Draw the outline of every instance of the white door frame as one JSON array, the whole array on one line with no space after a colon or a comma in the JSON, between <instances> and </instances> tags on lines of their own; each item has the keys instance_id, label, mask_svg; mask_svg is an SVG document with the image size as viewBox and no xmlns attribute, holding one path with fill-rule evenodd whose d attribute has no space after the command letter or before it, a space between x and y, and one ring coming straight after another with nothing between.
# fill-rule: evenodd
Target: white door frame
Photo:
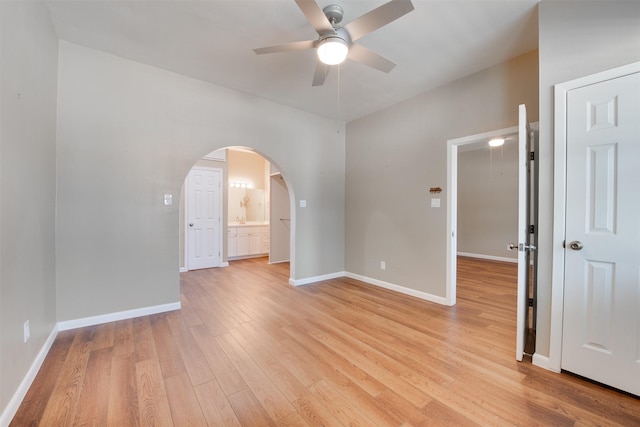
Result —
<instances>
[{"instance_id":1,"label":"white door frame","mask_svg":"<svg viewBox=\"0 0 640 427\"><path fill-rule=\"evenodd\" d=\"M183 263L185 272L190 270L189 261L189 197L189 175L192 170L217 171L220 173L220 183L222 187L224 175L223 169L203 166L193 166L186 175L184 182L184 235L184 258ZM220 267L228 266L228 263L223 263L222 259L223 245L223 239L227 234L222 231L226 231L226 227L222 224L223 212L223 192L221 186L219 193L220 220L219 241L219 252L220 250L219 263Z\"/></svg>"},{"instance_id":2,"label":"white door frame","mask_svg":"<svg viewBox=\"0 0 640 427\"><path fill-rule=\"evenodd\" d=\"M458 147L469 144L482 142L487 143L491 138L499 137L518 136L518 126L513 127L506 128L454 139L447 141L447 187L450 192L447 204L447 241L446 264L446 285L445 304L451 306L455 305L456 301L456 271L457 249L457 223L458 161Z\"/></svg>"},{"instance_id":3,"label":"white door frame","mask_svg":"<svg viewBox=\"0 0 640 427\"><path fill-rule=\"evenodd\" d=\"M565 239L566 203L566 159L567 141L566 135L567 101L568 91L635 73L640 72L640 61L630 64L558 84L554 88L554 190L553 209L554 213L553 226L552 257L551 302L550 335L549 356L547 361L538 361L534 359L534 363L552 370L561 372L562 348L563 315L564 301L565 249L563 244Z\"/></svg>"}]
</instances>

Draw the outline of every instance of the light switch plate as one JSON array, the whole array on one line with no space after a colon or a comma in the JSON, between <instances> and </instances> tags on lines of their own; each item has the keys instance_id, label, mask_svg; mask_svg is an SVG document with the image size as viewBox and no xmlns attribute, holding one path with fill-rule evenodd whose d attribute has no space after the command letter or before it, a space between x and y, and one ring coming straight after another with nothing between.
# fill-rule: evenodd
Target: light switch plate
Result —
<instances>
[{"instance_id":1,"label":"light switch plate","mask_svg":"<svg viewBox=\"0 0 640 427\"><path fill-rule=\"evenodd\" d=\"M300 200L300 204L299 204L301 208L306 208L307 205L306 200Z\"/></svg>"},{"instance_id":2,"label":"light switch plate","mask_svg":"<svg viewBox=\"0 0 640 427\"><path fill-rule=\"evenodd\" d=\"M164 197L164 205L172 205L173 203L172 198L172 194L165 194Z\"/></svg>"},{"instance_id":3,"label":"light switch plate","mask_svg":"<svg viewBox=\"0 0 640 427\"><path fill-rule=\"evenodd\" d=\"M438 198L432 198L431 201L431 207L434 207L439 208L440 206L440 199Z\"/></svg>"}]
</instances>

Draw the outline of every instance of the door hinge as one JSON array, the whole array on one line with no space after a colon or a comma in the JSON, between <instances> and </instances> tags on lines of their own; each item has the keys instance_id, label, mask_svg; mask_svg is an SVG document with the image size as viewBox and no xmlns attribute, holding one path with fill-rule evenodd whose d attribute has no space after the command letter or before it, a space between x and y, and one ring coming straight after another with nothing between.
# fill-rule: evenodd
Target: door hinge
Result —
<instances>
[{"instance_id":1,"label":"door hinge","mask_svg":"<svg viewBox=\"0 0 640 427\"><path fill-rule=\"evenodd\" d=\"M530 160L533 161L535 160L535 152L530 152Z\"/></svg>"},{"instance_id":2,"label":"door hinge","mask_svg":"<svg viewBox=\"0 0 640 427\"><path fill-rule=\"evenodd\" d=\"M534 305L534 300L533 298L529 298L528 301L528 305L529 307L533 307Z\"/></svg>"},{"instance_id":3,"label":"door hinge","mask_svg":"<svg viewBox=\"0 0 640 427\"><path fill-rule=\"evenodd\" d=\"M535 234L535 225L530 225L529 228L529 233L531 234Z\"/></svg>"}]
</instances>

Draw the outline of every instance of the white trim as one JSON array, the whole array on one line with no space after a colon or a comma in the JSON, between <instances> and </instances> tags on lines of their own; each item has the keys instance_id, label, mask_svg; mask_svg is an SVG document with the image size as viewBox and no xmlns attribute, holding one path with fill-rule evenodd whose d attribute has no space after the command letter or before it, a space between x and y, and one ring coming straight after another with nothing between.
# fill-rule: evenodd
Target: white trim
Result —
<instances>
[{"instance_id":1,"label":"white trim","mask_svg":"<svg viewBox=\"0 0 640 427\"><path fill-rule=\"evenodd\" d=\"M6 407L0 416L0 426L8 426L15 415L28 391L41 367L58 333L58 325L54 325L53 329L45 341L22 381Z\"/></svg>"},{"instance_id":2,"label":"white trim","mask_svg":"<svg viewBox=\"0 0 640 427\"><path fill-rule=\"evenodd\" d=\"M346 277L354 279L373 285L418 298L443 305L450 305L447 299L442 297L409 288L383 281L352 273L347 272Z\"/></svg>"},{"instance_id":3,"label":"white trim","mask_svg":"<svg viewBox=\"0 0 640 427\"><path fill-rule=\"evenodd\" d=\"M536 353L534 353L532 357L532 364L541 368L557 372L561 372L552 368L550 362L549 358Z\"/></svg>"},{"instance_id":4,"label":"white trim","mask_svg":"<svg viewBox=\"0 0 640 427\"><path fill-rule=\"evenodd\" d=\"M177 302L122 311L100 315L77 319L58 322L58 330L62 331L101 324L115 321L139 317L154 314L178 310L181 308L181 304L179 300Z\"/></svg>"},{"instance_id":5,"label":"white trim","mask_svg":"<svg viewBox=\"0 0 640 427\"><path fill-rule=\"evenodd\" d=\"M496 261L505 262L516 263L518 262L517 258L511 258L488 255L471 253L459 252L458 251L457 255L466 257Z\"/></svg>"},{"instance_id":6,"label":"white trim","mask_svg":"<svg viewBox=\"0 0 640 427\"><path fill-rule=\"evenodd\" d=\"M345 277L345 271L327 274L324 275L311 277L303 279L295 279L289 278L289 284L294 286L298 286L305 285L322 281L327 280L335 279L336 278Z\"/></svg>"},{"instance_id":7,"label":"white trim","mask_svg":"<svg viewBox=\"0 0 640 427\"><path fill-rule=\"evenodd\" d=\"M640 61L630 64L554 85L554 141L554 187L553 210L554 214L553 225L552 257L551 308L548 369L559 372L561 368L564 295L564 281L565 251L563 244L565 239L566 203L566 151L567 141L566 137L567 97L569 91L582 87L640 72Z\"/></svg>"},{"instance_id":8,"label":"white trim","mask_svg":"<svg viewBox=\"0 0 640 427\"><path fill-rule=\"evenodd\" d=\"M189 270L185 267L180 267L179 270L180 273L188 272Z\"/></svg>"},{"instance_id":9,"label":"white trim","mask_svg":"<svg viewBox=\"0 0 640 427\"><path fill-rule=\"evenodd\" d=\"M227 261L223 262L220 265L220 267L229 267L229 262Z\"/></svg>"},{"instance_id":10,"label":"white trim","mask_svg":"<svg viewBox=\"0 0 640 427\"><path fill-rule=\"evenodd\" d=\"M188 184L190 175L193 170L214 171L219 173L220 182L219 203L220 210L219 215L220 220L219 221L220 230L219 237L219 249L218 266L222 266L224 242L223 240L227 234L227 226L222 221L224 217L223 213L224 207L223 193L222 184L227 185L223 183L224 173L223 168L200 166L193 166L186 175L184 182L184 196L183 200L184 204L184 234L183 232L184 253L183 266L179 272L184 272L189 271L189 231L188 222L189 212L189 186Z\"/></svg>"},{"instance_id":11,"label":"white trim","mask_svg":"<svg viewBox=\"0 0 640 427\"><path fill-rule=\"evenodd\" d=\"M458 147L464 145L481 142L485 142L494 137L504 137L518 134L518 126L506 128L474 135L453 139L447 141L447 187L449 190L449 196L447 201L446 252L446 288L445 295L446 305L455 305L456 301L456 265L457 243L457 189L458 185L457 181L458 169Z\"/></svg>"}]
</instances>

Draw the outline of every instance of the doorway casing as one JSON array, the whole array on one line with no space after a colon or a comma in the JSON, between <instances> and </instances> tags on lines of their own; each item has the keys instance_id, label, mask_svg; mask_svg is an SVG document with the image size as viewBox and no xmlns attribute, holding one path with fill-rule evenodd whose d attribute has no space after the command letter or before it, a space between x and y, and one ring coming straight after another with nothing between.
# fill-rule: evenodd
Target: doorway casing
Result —
<instances>
[{"instance_id":1,"label":"doorway casing","mask_svg":"<svg viewBox=\"0 0 640 427\"><path fill-rule=\"evenodd\" d=\"M457 201L458 185L458 149L462 146L477 143L485 143L493 138L502 137L517 136L519 127L515 126L514 127L506 128L449 140L447 142L447 187L449 190L449 195L447 203L447 224L446 228L447 232L446 261L446 292L445 297L446 305L453 306L456 302L456 270L457 248L457 217L458 205Z\"/></svg>"},{"instance_id":2,"label":"doorway casing","mask_svg":"<svg viewBox=\"0 0 640 427\"><path fill-rule=\"evenodd\" d=\"M554 191L553 208L554 212L553 225L552 258L551 299L549 356L545 357L534 353L533 364L558 372L561 372L563 320L564 302L565 250L563 246L565 238L566 201L567 141L566 125L567 117L567 97L570 90L640 72L640 61L630 64L576 79L555 85L554 91Z\"/></svg>"}]
</instances>

